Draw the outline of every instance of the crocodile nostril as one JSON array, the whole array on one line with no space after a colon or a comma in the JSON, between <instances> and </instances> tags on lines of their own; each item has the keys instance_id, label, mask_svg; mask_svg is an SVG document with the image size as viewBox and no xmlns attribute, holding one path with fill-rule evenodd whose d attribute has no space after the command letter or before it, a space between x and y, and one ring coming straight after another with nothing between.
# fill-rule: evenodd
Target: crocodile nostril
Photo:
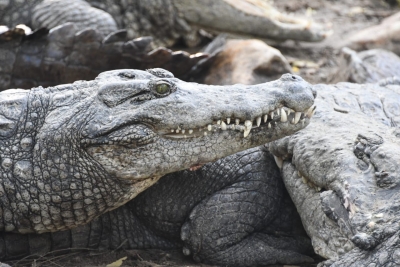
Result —
<instances>
[{"instance_id":1,"label":"crocodile nostril","mask_svg":"<svg viewBox=\"0 0 400 267\"><path fill-rule=\"evenodd\" d=\"M311 87L311 90L314 98L318 97L317 96L317 90L316 92L315 88Z\"/></svg>"}]
</instances>

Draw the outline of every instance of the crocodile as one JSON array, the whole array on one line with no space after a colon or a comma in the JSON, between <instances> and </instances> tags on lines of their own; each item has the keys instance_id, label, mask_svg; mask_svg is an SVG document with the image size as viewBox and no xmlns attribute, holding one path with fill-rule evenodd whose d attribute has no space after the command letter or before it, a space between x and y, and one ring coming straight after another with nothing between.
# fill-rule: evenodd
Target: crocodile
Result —
<instances>
[{"instance_id":1,"label":"crocodile","mask_svg":"<svg viewBox=\"0 0 400 267\"><path fill-rule=\"evenodd\" d=\"M310 85L297 75L285 74L279 80L257 85L210 86L184 82L176 78L169 72L162 69L151 69L147 71L135 70L118 70L101 73L94 81L83 81L46 88L38 87L30 90L14 89L6 90L0 93L0 160L2 183L0 187L1 211L0 229L5 232L24 233L38 233L59 231L85 224L104 213L124 204L152 185L163 175L188 168L195 169L206 163L249 148L257 146L292 133L303 128L309 123L315 92ZM270 117L278 109L283 115L281 121Z\"/></svg>"},{"instance_id":2,"label":"crocodile","mask_svg":"<svg viewBox=\"0 0 400 267\"><path fill-rule=\"evenodd\" d=\"M269 144L269 148L276 158L286 187L299 213L306 231L311 238L315 252L328 260L319 266L398 266L400 259L399 223L399 196L400 128L400 83L398 78L384 80L379 84L365 84L339 83L335 85L315 85L314 87L318 94L315 103L318 108L309 126L302 131Z\"/></svg>"},{"instance_id":3,"label":"crocodile","mask_svg":"<svg viewBox=\"0 0 400 267\"><path fill-rule=\"evenodd\" d=\"M400 76L400 57L390 51L383 49L374 49L357 52L349 48L345 47L341 49L339 58L337 71L332 76L329 82L331 83L335 83L343 81L347 81L357 83L377 83L387 78L398 77Z\"/></svg>"},{"instance_id":4,"label":"crocodile","mask_svg":"<svg viewBox=\"0 0 400 267\"><path fill-rule=\"evenodd\" d=\"M126 249L143 249L156 248L166 250L181 249L185 255L189 255L199 262L222 266L256 266L274 264L293 264L312 262L312 246L302 227L300 219L293 204L284 189L279 170L265 145L246 150L205 165L196 171L185 170L169 174L163 177L154 185L126 204L97 218L89 224L65 231L50 233L25 235L6 233L0 236L0 243L6 244L0 250L0 260L27 257L23 262L13 261L9 263L26 263L39 256L43 259L52 258L53 253L90 249L110 250L119 248Z\"/></svg>"},{"instance_id":5,"label":"crocodile","mask_svg":"<svg viewBox=\"0 0 400 267\"><path fill-rule=\"evenodd\" d=\"M330 32L310 19L295 18L279 12L266 1L254 0L242 0L238 1L228 0L203 0L199 1L173 0L131 1L107 0L93 0L89 1L77 0L66 1L58 0L32 0L28 1L8 0L0 2L0 23L12 27L22 23L35 28L43 27L52 28L67 22L74 22L78 24L80 29L91 27L99 29L104 36L120 28L127 29L129 38L134 38L140 36L153 36L157 45L171 46L181 40L191 47L197 45L201 39L199 34L201 28L212 32L229 32L266 38L282 40L289 39L307 41L322 41Z\"/></svg>"},{"instance_id":6,"label":"crocodile","mask_svg":"<svg viewBox=\"0 0 400 267\"><path fill-rule=\"evenodd\" d=\"M399 41L399 36L400 16L400 12L398 12L384 19L380 24L369 27L362 30L355 34L351 34L341 42L340 41L339 46L344 47L348 47L357 51L379 48L388 50L400 55L400 50L398 45Z\"/></svg>"},{"instance_id":7,"label":"crocodile","mask_svg":"<svg viewBox=\"0 0 400 267\"><path fill-rule=\"evenodd\" d=\"M174 51L161 47L152 49L152 37L142 37L134 39L128 39L126 30L119 30L103 37L98 29L86 29L78 32L76 24L66 23L50 30L43 28L31 33L26 27L18 26L12 29L5 29L0 35L0 91L11 88L29 89L38 86L53 86L77 81L94 79L99 73L110 70L131 68L136 69L162 68L172 72L175 77L183 78L189 75L190 71L199 61L208 57L205 53L190 54L183 51Z\"/></svg>"}]
</instances>

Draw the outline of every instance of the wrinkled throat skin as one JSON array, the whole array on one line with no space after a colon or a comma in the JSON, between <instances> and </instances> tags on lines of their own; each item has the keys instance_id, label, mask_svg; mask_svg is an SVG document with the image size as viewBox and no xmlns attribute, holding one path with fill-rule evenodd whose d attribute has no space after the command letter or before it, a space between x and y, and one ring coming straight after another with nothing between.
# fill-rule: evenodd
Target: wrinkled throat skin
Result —
<instances>
[{"instance_id":1,"label":"wrinkled throat skin","mask_svg":"<svg viewBox=\"0 0 400 267\"><path fill-rule=\"evenodd\" d=\"M372 84L361 85L346 83L340 83L336 85L315 85L318 95L316 102L317 110L313 120L307 128L293 135L271 143L270 148L280 166L285 184L300 214L306 230L312 240L316 253L330 260L322 265L327 266L366 266L373 263L377 266L387 266L391 262L400 262L397 255L400 248L398 236L400 228L398 223L400 198L399 190L400 166L400 133L399 129L400 101L400 87L396 85L381 86Z\"/></svg>"},{"instance_id":2,"label":"wrinkled throat skin","mask_svg":"<svg viewBox=\"0 0 400 267\"><path fill-rule=\"evenodd\" d=\"M183 169L193 168L243 150L260 145L293 133L305 127L312 115L315 92L307 82L297 76L286 74L276 81L252 86L237 85L227 86L209 86L184 82L176 78L169 72L162 69L152 69L147 71L131 70L118 70L101 73L94 81L81 81L70 84L46 88L35 88L29 91L19 90L8 90L0 93L0 116L1 174L3 182L0 186L1 214L0 229L21 233L57 231L71 228L89 222L94 218L125 203L153 184L163 175Z\"/></svg>"}]
</instances>

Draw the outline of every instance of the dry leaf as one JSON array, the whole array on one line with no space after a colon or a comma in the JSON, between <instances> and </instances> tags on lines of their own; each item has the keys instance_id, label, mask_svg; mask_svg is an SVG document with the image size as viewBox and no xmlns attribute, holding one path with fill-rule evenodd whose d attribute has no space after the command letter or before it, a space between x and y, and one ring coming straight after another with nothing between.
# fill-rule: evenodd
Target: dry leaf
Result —
<instances>
[{"instance_id":1,"label":"dry leaf","mask_svg":"<svg viewBox=\"0 0 400 267\"><path fill-rule=\"evenodd\" d=\"M106 265L106 267L120 267L122 265L123 261L127 259L126 255L125 257L121 258L118 260L110 264Z\"/></svg>"}]
</instances>

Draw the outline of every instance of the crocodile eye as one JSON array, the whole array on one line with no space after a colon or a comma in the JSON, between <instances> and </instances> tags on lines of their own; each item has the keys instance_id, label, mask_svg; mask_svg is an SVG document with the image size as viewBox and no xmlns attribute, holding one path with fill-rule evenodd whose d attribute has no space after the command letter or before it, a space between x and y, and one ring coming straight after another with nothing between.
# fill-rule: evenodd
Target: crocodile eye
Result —
<instances>
[{"instance_id":1,"label":"crocodile eye","mask_svg":"<svg viewBox=\"0 0 400 267\"><path fill-rule=\"evenodd\" d=\"M171 89L169 84L164 82L163 82L156 84L155 89L156 92L161 95L164 95L169 93Z\"/></svg>"}]
</instances>

